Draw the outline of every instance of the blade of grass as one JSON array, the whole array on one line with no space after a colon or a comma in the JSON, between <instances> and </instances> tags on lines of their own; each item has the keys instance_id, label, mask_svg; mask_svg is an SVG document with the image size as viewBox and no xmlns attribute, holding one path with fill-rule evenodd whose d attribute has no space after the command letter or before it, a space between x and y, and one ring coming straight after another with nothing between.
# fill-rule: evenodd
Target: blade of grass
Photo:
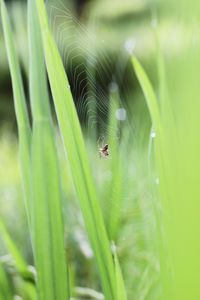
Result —
<instances>
[{"instance_id":1,"label":"blade of grass","mask_svg":"<svg viewBox=\"0 0 200 300\"><path fill-rule=\"evenodd\" d=\"M8 60L11 75L14 98L15 111L17 119L19 138L19 154L21 175L24 194L24 199L28 217L29 223L30 225L31 213L30 185L30 148L31 130L27 110L25 97L22 79L20 71L19 61L17 55L14 43L12 31L9 18L7 12L6 7L3 0L1 0L1 12L3 29Z\"/></svg>"},{"instance_id":2,"label":"blade of grass","mask_svg":"<svg viewBox=\"0 0 200 300\"><path fill-rule=\"evenodd\" d=\"M169 194L167 187L167 182L170 178L170 174L168 173L167 162L169 161L169 157L166 146L166 141L165 132L163 129L162 119L161 118L157 99L150 81L145 71L136 57L132 57L132 63L134 68L145 97L151 118L153 127L156 133L156 139L154 140L155 150L156 164L157 170L161 180L161 183L159 189L160 196L162 200L168 198ZM156 211L157 223L158 246L159 250L160 260L161 278L162 286L162 299L170 299L170 286L171 276L168 264L169 263L166 258L167 256L167 252L166 245L164 240L165 234L163 228L163 225L169 224L168 214L163 214L161 217L159 212ZM166 205L169 206L166 201L162 201L163 212L166 212Z\"/></svg>"},{"instance_id":3,"label":"blade of grass","mask_svg":"<svg viewBox=\"0 0 200 300\"><path fill-rule=\"evenodd\" d=\"M1 220L0 223L0 230L2 238L9 252L12 256L15 262L16 267L19 273L25 276L31 275L31 274L28 270L28 266L19 252L16 246L9 235L7 231L3 222ZM32 279L33 281L33 278Z\"/></svg>"},{"instance_id":4,"label":"blade of grass","mask_svg":"<svg viewBox=\"0 0 200 300\"><path fill-rule=\"evenodd\" d=\"M34 283L35 283L35 278L34 273L30 271L29 267L22 256L14 242L8 233L6 228L3 222L0 219L0 230L3 241L4 242L7 249L11 256L14 261L14 266L22 279L24 280L23 289L25 293L28 297L28 299L33 300L37 299L36 298L36 291Z\"/></svg>"},{"instance_id":5,"label":"blade of grass","mask_svg":"<svg viewBox=\"0 0 200 300\"><path fill-rule=\"evenodd\" d=\"M1 263L0 264L0 300L12 300L13 298L13 296L11 292L11 288L10 286L4 270Z\"/></svg>"},{"instance_id":6,"label":"blade of grass","mask_svg":"<svg viewBox=\"0 0 200 300\"><path fill-rule=\"evenodd\" d=\"M151 118L152 124L153 129L155 130L156 138L155 140L154 138L155 151L157 167L160 172L160 176L162 174L164 179L167 175L163 173L164 167L166 163L164 159L163 158L164 151L166 155L165 146L165 140L161 118L159 108L158 101L153 89L152 85L145 71L142 66L138 60L135 56L134 57L133 55L132 60L133 67L135 71L145 97L146 102L148 107Z\"/></svg>"},{"instance_id":7,"label":"blade of grass","mask_svg":"<svg viewBox=\"0 0 200 300\"><path fill-rule=\"evenodd\" d=\"M25 96L20 68L19 61L15 47L13 37L12 31L8 14L5 5L3 1L1 1L1 12L3 29L8 60L11 75L14 98L15 111L16 115L18 128L19 138L19 156L21 176L23 191L25 205L29 223L29 227L31 230L31 214L32 210L31 208L30 185L30 153L31 131L27 109ZM17 270L20 274L26 281L27 277L33 281L32 274L28 269L27 266L18 252L16 247L12 241L7 233L5 227L1 222L1 231L10 253L11 253L15 261ZM27 295L29 294L30 299L35 299L35 290L32 284L27 283L25 283L25 287Z\"/></svg>"},{"instance_id":8,"label":"blade of grass","mask_svg":"<svg viewBox=\"0 0 200 300\"><path fill-rule=\"evenodd\" d=\"M66 260L64 248L64 236L62 212L61 202L60 177L58 167L57 156L54 138L54 134L50 112L45 69L41 36L35 1L29 0L28 5L29 45L30 71L30 94L33 119L32 163L33 217L33 229L34 237L33 241L35 258L38 276L37 285L38 283L38 299L43 300L56 300L54 299L64 300L69 299L69 289L66 265Z\"/></svg>"},{"instance_id":9,"label":"blade of grass","mask_svg":"<svg viewBox=\"0 0 200 300\"><path fill-rule=\"evenodd\" d=\"M116 250L114 254L115 270L116 282L117 290L117 294L116 292L117 297L116 300L127 300L126 290L125 289L123 277L120 266L117 255Z\"/></svg>"},{"instance_id":10,"label":"blade of grass","mask_svg":"<svg viewBox=\"0 0 200 300\"><path fill-rule=\"evenodd\" d=\"M148 78L146 73L138 60L134 55L132 58L132 63L136 73L138 79L141 86L147 103L151 118L153 126L157 134L161 132L161 122L159 108L157 99L152 86L149 79Z\"/></svg>"},{"instance_id":11,"label":"blade of grass","mask_svg":"<svg viewBox=\"0 0 200 300\"><path fill-rule=\"evenodd\" d=\"M108 239L95 187L91 174L86 150L79 122L73 101L68 82L62 62L57 48L48 27L48 23L45 8L43 1L38 0L37 5L43 39L43 44L45 52L45 59L56 111L63 140L68 157L74 182L83 214L87 231L93 248L100 274L102 286L107 300L115 299L116 290L114 266L111 253Z\"/></svg>"}]
</instances>

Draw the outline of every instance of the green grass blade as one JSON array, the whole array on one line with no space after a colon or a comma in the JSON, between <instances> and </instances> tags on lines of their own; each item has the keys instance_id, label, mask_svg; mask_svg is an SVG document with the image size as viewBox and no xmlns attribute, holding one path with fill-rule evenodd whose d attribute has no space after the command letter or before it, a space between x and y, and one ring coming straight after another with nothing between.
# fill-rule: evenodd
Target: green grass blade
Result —
<instances>
[{"instance_id":1,"label":"green grass blade","mask_svg":"<svg viewBox=\"0 0 200 300\"><path fill-rule=\"evenodd\" d=\"M154 139L155 149L156 161L158 172L160 172L160 176L167 180L167 174L165 174L165 169L167 160L165 156L165 160L163 156L167 154L165 147L166 149L165 138L165 132L163 131L163 127L162 120L159 109L158 101L154 91L151 83L145 71L140 63L137 59L137 58L133 56L132 59L132 63L136 73L136 75L138 79L145 97L146 102L148 107L151 118L153 130L155 130L156 135L156 139Z\"/></svg>"},{"instance_id":2,"label":"green grass blade","mask_svg":"<svg viewBox=\"0 0 200 300\"><path fill-rule=\"evenodd\" d=\"M59 124L65 147L68 157L74 182L80 203L89 237L95 254L100 275L103 289L107 300L115 299L115 295L116 291L115 286L114 266L109 243L104 224L96 192L94 183L92 178L85 146L79 122L73 101L70 89L63 65L57 48L48 29L48 25L47 18L43 1L38 0L37 5L41 28L43 36L43 43L45 51L45 56L48 74Z\"/></svg>"},{"instance_id":3,"label":"green grass blade","mask_svg":"<svg viewBox=\"0 0 200 300\"><path fill-rule=\"evenodd\" d=\"M159 108L157 99L150 81L146 73L138 60L134 55L132 58L132 63L136 73L136 75L142 88L148 107L153 125L153 126L157 133L160 133L161 127L161 122Z\"/></svg>"},{"instance_id":4,"label":"green grass blade","mask_svg":"<svg viewBox=\"0 0 200 300\"><path fill-rule=\"evenodd\" d=\"M49 101L47 86L46 72L44 60L43 50L40 30L37 15L35 11L35 1L29 0L28 3L28 23L29 45L29 53L30 61L29 59L30 70L29 74L30 82L29 86L30 90L31 102L31 106L33 118L35 122L45 121L51 121Z\"/></svg>"},{"instance_id":5,"label":"green grass blade","mask_svg":"<svg viewBox=\"0 0 200 300\"><path fill-rule=\"evenodd\" d=\"M1 1L1 11L3 28L4 34L7 53L10 68L13 88L13 90L15 101L15 108L17 119L19 126L28 126L29 124L27 112L24 92L20 69L17 55L12 34L12 31L9 18L7 12L6 7L3 1Z\"/></svg>"},{"instance_id":6,"label":"green grass blade","mask_svg":"<svg viewBox=\"0 0 200 300\"><path fill-rule=\"evenodd\" d=\"M0 219L0 230L1 236L7 250L12 257L12 258L14 262L14 266L16 269L17 273L19 273L19 275L24 281L22 289L25 294L27 295L28 299L33 300L37 299L36 298L36 291L34 283L35 282L35 278L34 273L30 271L29 267L22 256L14 242L8 233L6 228L3 222Z\"/></svg>"},{"instance_id":7,"label":"green grass blade","mask_svg":"<svg viewBox=\"0 0 200 300\"><path fill-rule=\"evenodd\" d=\"M34 126L33 134L32 157L33 187L33 201L34 249L37 272L38 272L38 285L39 299L68 299L69 292L67 286L67 279L66 262L64 248L64 242L63 225L61 213L61 199L60 188L58 180L59 177L57 161L55 159L55 146L52 139L53 132L48 123L49 122L37 122Z\"/></svg>"},{"instance_id":8,"label":"green grass blade","mask_svg":"<svg viewBox=\"0 0 200 300\"><path fill-rule=\"evenodd\" d=\"M162 206L164 213L161 220L160 212L155 212L157 215L157 228L158 244L160 259L161 278L162 286L162 291L163 299L167 299L170 298L169 293L170 280L170 276L168 268L168 263L166 259L166 246L164 240L165 236L163 233L163 224L167 224L168 220L166 219L168 216L166 208L166 204L164 200L169 196L169 192L167 187L167 183L171 177L168 171L168 167L167 165L170 160L169 155L167 150L166 137L166 132L163 128L162 119L160 113L157 99L150 81L146 73L137 58L133 56L132 61L137 77L142 88L149 111L151 117L153 128L156 133L156 138L154 141L155 151L156 165L160 180L163 188L159 188L159 192L162 200Z\"/></svg>"},{"instance_id":9,"label":"green grass blade","mask_svg":"<svg viewBox=\"0 0 200 300\"><path fill-rule=\"evenodd\" d=\"M114 254L115 270L116 282L117 290L117 294L116 292L117 297L116 300L127 300L126 290L125 289L123 277L120 266L116 252L116 250Z\"/></svg>"},{"instance_id":10,"label":"green grass blade","mask_svg":"<svg viewBox=\"0 0 200 300\"><path fill-rule=\"evenodd\" d=\"M31 104L33 116L33 130L32 153L32 169L33 211L33 215L34 251L38 277L38 299L43 300L56 300L54 299L64 300L69 299L69 291L66 264L66 259L64 247L64 236L61 199L60 180L58 166L56 149L54 139L54 132L52 126L47 88L47 84L41 37L35 2L30 0L28 4L29 43L30 63L30 88Z\"/></svg>"},{"instance_id":11,"label":"green grass blade","mask_svg":"<svg viewBox=\"0 0 200 300\"><path fill-rule=\"evenodd\" d=\"M11 75L14 98L15 111L16 113L18 127L19 137L19 154L20 160L21 174L24 192L25 204L27 210L28 216L30 222L30 208L31 204L30 199L30 163L30 147L31 131L28 116L25 97L22 79L20 71L19 61L17 55L15 47L14 42L12 31L10 23L5 4L1 0L1 12L3 29L8 60Z\"/></svg>"},{"instance_id":12,"label":"green grass blade","mask_svg":"<svg viewBox=\"0 0 200 300\"><path fill-rule=\"evenodd\" d=\"M0 300L12 300L13 298L11 291L11 287L10 286L4 270L1 263L0 264Z\"/></svg>"},{"instance_id":13,"label":"green grass blade","mask_svg":"<svg viewBox=\"0 0 200 300\"><path fill-rule=\"evenodd\" d=\"M23 274L28 271L27 266L23 258L19 252L16 246L9 235L7 231L3 222L1 220L0 222L0 230L2 238L9 252L12 256L15 262L16 267L19 272Z\"/></svg>"}]
</instances>

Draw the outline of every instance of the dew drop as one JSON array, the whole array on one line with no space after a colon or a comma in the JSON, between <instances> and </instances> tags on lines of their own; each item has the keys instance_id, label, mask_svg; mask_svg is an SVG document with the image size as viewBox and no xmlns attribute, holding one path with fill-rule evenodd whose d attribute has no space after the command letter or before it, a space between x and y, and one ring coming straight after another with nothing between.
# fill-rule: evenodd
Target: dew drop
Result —
<instances>
[{"instance_id":1,"label":"dew drop","mask_svg":"<svg viewBox=\"0 0 200 300\"><path fill-rule=\"evenodd\" d=\"M117 108L115 115L117 120L124 121L126 118L126 110L123 108L119 108L118 110Z\"/></svg>"},{"instance_id":2,"label":"dew drop","mask_svg":"<svg viewBox=\"0 0 200 300\"><path fill-rule=\"evenodd\" d=\"M111 251L114 255L117 251L117 247L115 243L114 242L113 240L111 243Z\"/></svg>"},{"instance_id":3,"label":"dew drop","mask_svg":"<svg viewBox=\"0 0 200 300\"><path fill-rule=\"evenodd\" d=\"M132 38L128 39L125 41L124 47L127 52L131 55L133 54L135 48L135 44L136 44L134 39L130 39Z\"/></svg>"},{"instance_id":4,"label":"dew drop","mask_svg":"<svg viewBox=\"0 0 200 300\"><path fill-rule=\"evenodd\" d=\"M151 138L155 138L156 137L156 133L153 129L151 132Z\"/></svg>"}]
</instances>

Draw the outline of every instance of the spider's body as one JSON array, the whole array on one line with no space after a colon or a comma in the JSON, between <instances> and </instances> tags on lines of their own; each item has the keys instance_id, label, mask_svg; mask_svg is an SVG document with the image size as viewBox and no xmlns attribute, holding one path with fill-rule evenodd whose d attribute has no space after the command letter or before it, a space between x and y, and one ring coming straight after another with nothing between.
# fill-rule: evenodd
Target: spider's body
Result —
<instances>
[{"instance_id":1,"label":"spider's body","mask_svg":"<svg viewBox=\"0 0 200 300\"><path fill-rule=\"evenodd\" d=\"M104 145L101 149L100 147L99 151L101 157L105 157L109 156L108 145L107 143L106 145Z\"/></svg>"}]
</instances>

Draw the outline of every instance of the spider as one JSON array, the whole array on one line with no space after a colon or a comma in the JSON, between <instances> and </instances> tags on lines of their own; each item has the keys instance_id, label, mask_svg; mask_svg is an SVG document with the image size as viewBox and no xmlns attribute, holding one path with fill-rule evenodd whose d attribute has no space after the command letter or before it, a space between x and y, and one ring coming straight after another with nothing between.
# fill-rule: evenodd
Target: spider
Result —
<instances>
[{"instance_id":1,"label":"spider","mask_svg":"<svg viewBox=\"0 0 200 300\"><path fill-rule=\"evenodd\" d=\"M101 147L100 148L99 141L101 138L99 138L98 143L99 152L100 158L102 157L107 158L109 155L108 144L103 144L103 142Z\"/></svg>"},{"instance_id":2,"label":"spider","mask_svg":"<svg viewBox=\"0 0 200 300\"><path fill-rule=\"evenodd\" d=\"M106 158L108 155L109 157L108 144L106 144L101 148L99 148L99 153L101 158L102 157Z\"/></svg>"}]
</instances>

